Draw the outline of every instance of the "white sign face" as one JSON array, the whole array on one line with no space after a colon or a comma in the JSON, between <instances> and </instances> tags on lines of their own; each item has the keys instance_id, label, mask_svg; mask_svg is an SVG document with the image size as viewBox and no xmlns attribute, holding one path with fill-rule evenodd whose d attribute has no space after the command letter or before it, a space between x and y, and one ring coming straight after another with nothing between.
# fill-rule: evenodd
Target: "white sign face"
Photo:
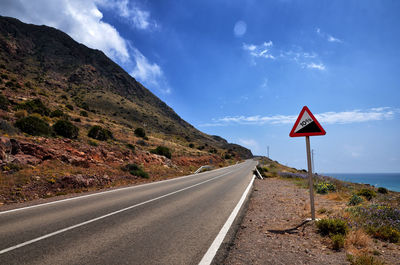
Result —
<instances>
[{"instance_id":1,"label":"white sign face","mask_svg":"<svg viewBox=\"0 0 400 265\"><path fill-rule=\"evenodd\" d=\"M304 111L303 116L302 115L301 119L298 124L294 132L295 133L296 133L300 130L304 128L306 126L313 122L313 120L310 116L307 111Z\"/></svg>"}]
</instances>

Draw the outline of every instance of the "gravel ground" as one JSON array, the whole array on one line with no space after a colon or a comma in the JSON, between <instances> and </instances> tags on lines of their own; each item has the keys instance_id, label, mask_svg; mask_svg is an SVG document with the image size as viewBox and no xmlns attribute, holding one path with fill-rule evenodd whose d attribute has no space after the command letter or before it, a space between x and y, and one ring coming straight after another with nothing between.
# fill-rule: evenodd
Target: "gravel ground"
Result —
<instances>
[{"instance_id":1,"label":"gravel ground","mask_svg":"<svg viewBox=\"0 0 400 265\"><path fill-rule=\"evenodd\" d=\"M290 232L281 231L293 228L301 224L310 214L308 190L300 188L291 182L274 178L262 180L256 180L254 185L247 212L237 233L224 264L348 264L345 250L335 251L330 248L330 240L320 236L317 232L314 224L310 222ZM324 208L334 211L344 207L343 203L319 195L315 197L316 210ZM381 250L389 264L399 264L400 256L399 246L390 243L392 249ZM323 216L317 214L317 218Z\"/></svg>"}]
</instances>

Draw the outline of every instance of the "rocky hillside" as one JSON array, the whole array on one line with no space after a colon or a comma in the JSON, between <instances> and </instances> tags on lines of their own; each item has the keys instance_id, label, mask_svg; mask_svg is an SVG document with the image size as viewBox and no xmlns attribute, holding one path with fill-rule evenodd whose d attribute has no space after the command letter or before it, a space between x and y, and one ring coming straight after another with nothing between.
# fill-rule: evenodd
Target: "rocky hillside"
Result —
<instances>
[{"instance_id":1,"label":"rocky hillside","mask_svg":"<svg viewBox=\"0 0 400 265\"><path fill-rule=\"evenodd\" d=\"M65 95L72 105L100 114L108 116L115 122L131 127L146 126L150 132L176 136L184 139L188 142L194 142L227 149L233 148L243 158L248 158L252 156L250 151L238 145L230 145L223 139L219 137L212 137L201 132L179 117L174 111L99 50L94 50L76 42L66 34L51 27L26 24L12 18L0 17L0 64L10 72L18 76L18 82L25 84L29 82L27 87L31 91L38 88L47 92L57 92L60 96Z\"/></svg>"},{"instance_id":2,"label":"rocky hillside","mask_svg":"<svg viewBox=\"0 0 400 265\"><path fill-rule=\"evenodd\" d=\"M216 167L224 166L252 156L250 150L238 145L229 143L221 137L204 134L179 117L174 111L107 57L101 51L90 49L76 42L63 32L46 26L29 25L12 18L0 17L0 203L21 201L107 187L150 181L191 173L201 165L210 164Z\"/></svg>"}]
</instances>

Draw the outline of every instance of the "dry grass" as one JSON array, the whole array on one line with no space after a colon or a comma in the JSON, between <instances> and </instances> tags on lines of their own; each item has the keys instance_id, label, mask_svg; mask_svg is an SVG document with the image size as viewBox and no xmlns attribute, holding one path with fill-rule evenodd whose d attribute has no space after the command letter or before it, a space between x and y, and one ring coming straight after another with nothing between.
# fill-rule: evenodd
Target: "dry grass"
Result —
<instances>
[{"instance_id":1,"label":"dry grass","mask_svg":"<svg viewBox=\"0 0 400 265\"><path fill-rule=\"evenodd\" d=\"M353 255L360 255L358 254L369 252L372 244L372 239L361 229L357 229L359 230L353 230L348 233L346 237L345 244L345 248L347 252Z\"/></svg>"}]
</instances>

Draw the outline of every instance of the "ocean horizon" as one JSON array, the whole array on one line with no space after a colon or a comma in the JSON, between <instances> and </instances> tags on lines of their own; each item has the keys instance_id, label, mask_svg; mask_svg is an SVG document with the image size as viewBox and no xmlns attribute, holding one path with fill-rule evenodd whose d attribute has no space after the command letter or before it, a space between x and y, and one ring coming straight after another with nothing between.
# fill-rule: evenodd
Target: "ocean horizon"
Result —
<instances>
[{"instance_id":1,"label":"ocean horizon","mask_svg":"<svg viewBox=\"0 0 400 265\"><path fill-rule=\"evenodd\" d=\"M320 175L323 175L333 177L337 179L349 182L365 184L369 184L376 187L384 187L390 190L400 192L400 173L324 173Z\"/></svg>"}]
</instances>

